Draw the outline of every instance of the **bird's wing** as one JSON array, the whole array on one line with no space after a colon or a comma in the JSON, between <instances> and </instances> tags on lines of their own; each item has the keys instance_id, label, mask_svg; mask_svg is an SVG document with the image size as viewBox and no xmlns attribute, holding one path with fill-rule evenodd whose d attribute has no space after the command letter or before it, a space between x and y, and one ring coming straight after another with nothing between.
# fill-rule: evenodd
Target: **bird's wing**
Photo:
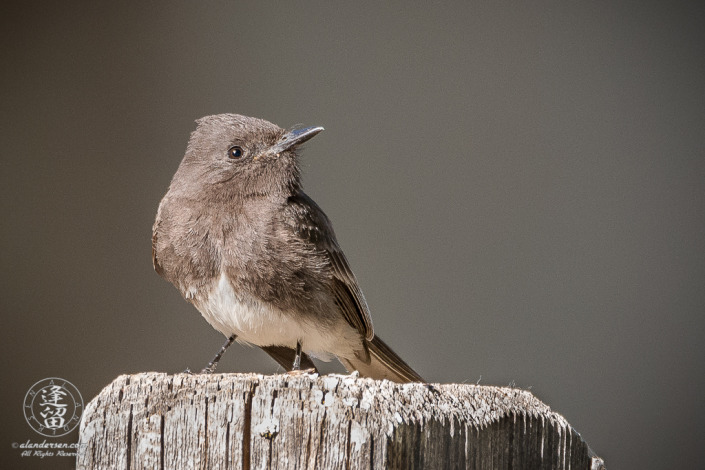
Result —
<instances>
[{"instance_id":1,"label":"bird's wing","mask_svg":"<svg viewBox=\"0 0 705 470\"><path fill-rule=\"evenodd\" d=\"M276 346L273 345L269 346L261 346L259 347L268 354L282 367L287 371L291 371L295 357L296 351L295 349L282 346ZM301 356L300 369L302 370L313 369L317 374L318 370L308 354L302 352Z\"/></svg>"},{"instance_id":2,"label":"bird's wing","mask_svg":"<svg viewBox=\"0 0 705 470\"><path fill-rule=\"evenodd\" d=\"M338 244L331 223L325 214L315 202L303 192L299 192L288 199L289 222L297 236L309 243L315 245L317 251L323 251L329 261L333 278L333 291L336 301L349 324L359 331L365 339L370 340L374 337L374 332L368 305L344 254Z\"/></svg>"}]
</instances>

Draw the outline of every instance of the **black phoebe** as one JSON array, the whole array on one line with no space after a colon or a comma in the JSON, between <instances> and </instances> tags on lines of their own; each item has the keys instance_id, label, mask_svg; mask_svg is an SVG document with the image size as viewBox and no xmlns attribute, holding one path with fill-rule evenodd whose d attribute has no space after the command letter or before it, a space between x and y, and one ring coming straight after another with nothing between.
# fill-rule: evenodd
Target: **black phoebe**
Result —
<instances>
[{"instance_id":1,"label":"black phoebe","mask_svg":"<svg viewBox=\"0 0 705 470\"><path fill-rule=\"evenodd\" d=\"M317 204L302 191L296 148L322 131L323 127L310 127L287 131L265 120L232 114L202 117L190 138L185 155L159 207L153 230L153 259L155 270L178 288L186 300L192 303L212 326L230 339L204 371L212 372L221 355L234 339L261 347L288 370L314 367L308 355L325 360L336 356L349 371L358 370L361 376L404 382L424 380L374 334L368 306L336 238L330 221Z\"/></svg>"}]
</instances>

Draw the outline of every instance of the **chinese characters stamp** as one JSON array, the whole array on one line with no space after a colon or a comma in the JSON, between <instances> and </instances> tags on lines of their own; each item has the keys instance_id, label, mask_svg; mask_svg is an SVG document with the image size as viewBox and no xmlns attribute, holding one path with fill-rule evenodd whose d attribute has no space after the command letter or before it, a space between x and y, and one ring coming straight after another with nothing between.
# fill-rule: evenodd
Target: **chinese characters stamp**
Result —
<instances>
[{"instance_id":1,"label":"chinese characters stamp","mask_svg":"<svg viewBox=\"0 0 705 470\"><path fill-rule=\"evenodd\" d=\"M23 409L25 417L28 423L35 431L44 436L57 437L70 433L79 423L83 408L83 399L77 388L71 383L64 379L54 377L41 380L33 385L28 391L25 396Z\"/></svg>"}]
</instances>

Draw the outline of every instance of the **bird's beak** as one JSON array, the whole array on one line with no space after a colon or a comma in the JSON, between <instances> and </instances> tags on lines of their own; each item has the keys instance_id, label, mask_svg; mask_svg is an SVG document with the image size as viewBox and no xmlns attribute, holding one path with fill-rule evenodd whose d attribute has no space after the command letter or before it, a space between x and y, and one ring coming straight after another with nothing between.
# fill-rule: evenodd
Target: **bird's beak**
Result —
<instances>
[{"instance_id":1,"label":"bird's beak","mask_svg":"<svg viewBox=\"0 0 705 470\"><path fill-rule=\"evenodd\" d=\"M282 152L305 142L312 138L325 129L319 126L314 126L305 128L292 130L283 135L279 142L271 147L269 151L271 153L278 154Z\"/></svg>"}]
</instances>

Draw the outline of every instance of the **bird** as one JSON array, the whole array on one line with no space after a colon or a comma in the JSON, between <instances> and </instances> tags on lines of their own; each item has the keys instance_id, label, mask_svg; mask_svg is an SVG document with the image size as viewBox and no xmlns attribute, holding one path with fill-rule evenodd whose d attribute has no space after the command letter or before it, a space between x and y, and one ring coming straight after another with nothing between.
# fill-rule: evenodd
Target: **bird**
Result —
<instances>
[{"instance_id":1,"label":"bird","mask_svg":"<svg viewBox=\"0 0 705 470\"><path fill-rule=\"evenodd\" d=\"M219 114L199 118L188 142L184 156L159 206L153 227L152 254L154 268L159 275L173 284L216 330L225 335L227 341L202 372L213 372L226 349L235 341L260 347L288 371L317 370L311 357L326 361L337 358L350 373L357 371L360 376L399 382L424 382L423 378L403 360L375 333L368 305L345 255L339 245L330 220L319 206L303 192L299 160L300 146L324 130L321 126L284 128L265 120L236 114Z\"/></svg>"}]
</instances>

